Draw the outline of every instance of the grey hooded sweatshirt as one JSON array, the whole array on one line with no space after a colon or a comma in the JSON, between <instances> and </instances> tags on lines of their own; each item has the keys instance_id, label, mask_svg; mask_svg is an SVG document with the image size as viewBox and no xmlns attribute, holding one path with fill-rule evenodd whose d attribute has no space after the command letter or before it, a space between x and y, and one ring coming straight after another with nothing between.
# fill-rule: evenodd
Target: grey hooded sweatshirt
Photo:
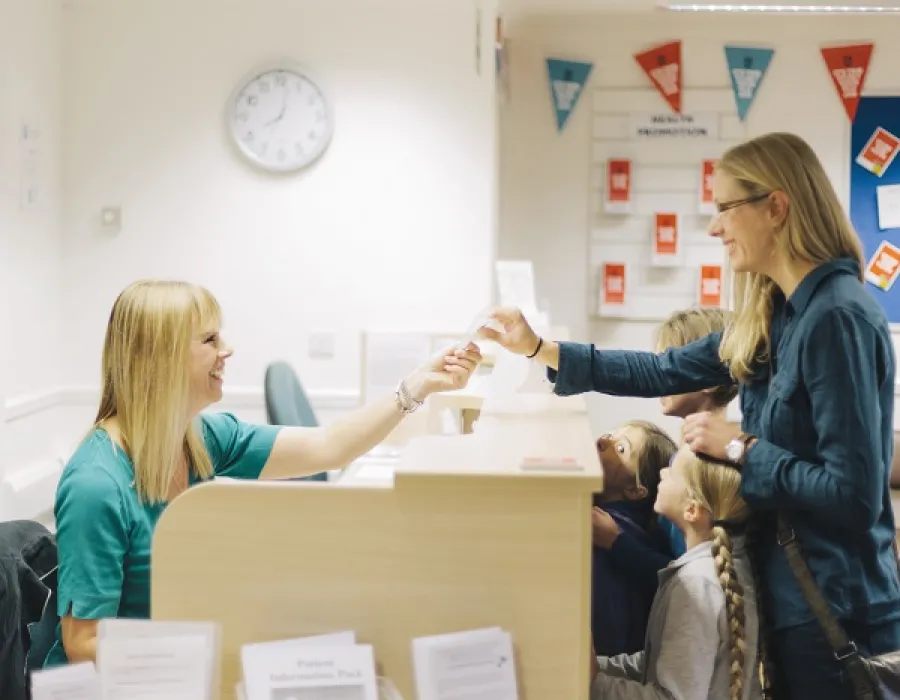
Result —
<instances>
[{"instance_id":1,"label":"grey hooded sweatshirt","mask_svg":"<svg viewBox=\"0 0 900 700\"><path fill-rule=\"evenodd\" d=\"M598 658L600 671L592 682L590 700L727 700L730 696L730 642L724 593L717 577L710 541L694 547L659 572L659 587L651 608L644 650L633 654ZM745 646L742 700L759 700L762 696L758 673L758 621L755 589L742 537L733 537L733 560L738 579L744 588Z\"/></svg>"}]
</instances>

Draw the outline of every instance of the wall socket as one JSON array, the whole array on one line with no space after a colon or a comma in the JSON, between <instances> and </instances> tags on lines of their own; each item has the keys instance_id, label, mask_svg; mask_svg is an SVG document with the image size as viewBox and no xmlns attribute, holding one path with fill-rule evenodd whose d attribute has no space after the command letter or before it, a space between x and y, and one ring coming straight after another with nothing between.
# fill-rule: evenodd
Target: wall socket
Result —
<instances>
[{"instance_id":1,"label":"wall socket","mask_svg":"<svg viewBox=\"0 0 900 700\"><path fill-rule=\"evenodd\" d=\"M310 358L319 359L333 359L335 355L335 344L336 342L334 333L323 333L310 334L308 340L308 354Z\"/></svg>"}]
</instances>

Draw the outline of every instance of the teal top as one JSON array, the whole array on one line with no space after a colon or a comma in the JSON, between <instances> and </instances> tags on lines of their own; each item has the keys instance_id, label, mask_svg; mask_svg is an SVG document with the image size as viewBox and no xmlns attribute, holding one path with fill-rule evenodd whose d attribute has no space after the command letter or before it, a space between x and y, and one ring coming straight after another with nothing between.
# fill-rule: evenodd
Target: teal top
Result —
<instances>
[{"instance_id":1,"label":"teal top","mask_svg":"<svg viewBox=\"0 0 900 700\"><path fill-rule=\"evenodd\" d=\"M82 442L63 470L57 490L54 509L59 558L57 604L59 617L70 615L77 619L128 618L150 618L150 560L152 536L157 522L167 504L140 503L135 489L133 464L124 451L112 441L105 430L97 429ZM244 479L258 478L271 452L279 426L246 424L229 413L201 414L202 435L216 475ZM61 642L61 630L58 626L57 638L46 659L45 666L64 664L68 661ZM194 485L199 480L192 474L190 484Z\"/></svg>"}]
</instances>

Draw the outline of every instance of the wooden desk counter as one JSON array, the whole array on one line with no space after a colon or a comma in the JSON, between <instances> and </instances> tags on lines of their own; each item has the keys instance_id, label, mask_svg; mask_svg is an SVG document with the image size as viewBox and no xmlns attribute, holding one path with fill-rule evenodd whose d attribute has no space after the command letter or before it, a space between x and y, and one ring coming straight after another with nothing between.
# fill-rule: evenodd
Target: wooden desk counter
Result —
<instances>
[{"instance_id":1,"label":"wooden desk counter","mask_svg":"<svg viewBox=\"0 0 900 700\"><path fill-rule=\"evenodd\" d=\"M212 620L222 624L222 698L230 698L241 675L239 653L241 644L353 629L361 643L373 643L380 672L393 680L407 700L414 699L410 644L415 637L493 626L507 628L515 641L521 697L531 700L588 700L590 577L590 509L592 492L600 482L598 474L426 473L398 472L393 487L342 486L319 482L214 482L193 488L172 503L160 519L153 542L152 616L162 620Z\"/></svg>"}]
</instances>

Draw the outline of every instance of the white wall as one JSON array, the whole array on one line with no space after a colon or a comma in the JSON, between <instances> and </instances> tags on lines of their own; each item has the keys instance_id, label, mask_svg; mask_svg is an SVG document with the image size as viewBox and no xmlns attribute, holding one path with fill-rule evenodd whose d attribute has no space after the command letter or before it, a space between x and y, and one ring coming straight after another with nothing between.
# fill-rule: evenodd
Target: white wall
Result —
<instances>
[{"instance_id":1,"label":"white wall","mask_svg":"<svg viewBox=\"0 0 900 700\"><path fill-rule=\"evenodd\" d=\"M54 427L59 412L41 402L41 394L59 385L69 341L61 332L61 301L62 279L61 252L60 154L61 38L62 11L59 0L4 0L0 6L0 82L3 97L0 101L0 216L0 296L3 300L0 322L4 330L0 356L0 519L30 515L32 508L27 486L34 485L33 476L53 471L56 437ZM38 191L34 206L23 206L20 199L23 167L20 138L24 126L38 130L38 154L33 164Z\"/></svg>"},{"instance_id":2,"label":"white wall","mask_svg":"<svg viewBox=\"0 0 900 700\"><path fill-rule=\"evenodd\" d=\"M587 339L603 347L652 348L654 323L589 320L590 278L587 264L590 196L590 89L586 92L562 134L556 134L544 62L547 56L594 62L589 87L646 87L648 82L632 54L664 41L683 40L684 88L729 88L723 46L730 43L775 48L775 57L747 120L749 136L777 130L793 131L806 138L818 152L845 201L848 195L849 122L824 67L819 49L822 44L875 41L876 47L867 82L867 93L900 93L899 52L891 22L879 17L803 18L674 14L538 18L520 22L510 29L510 99L501 112L501 223L499 256L534 258L539 295L548 298L554 321L570 327L573 339ZM599 433L617 424L625 415L656 420L676 434L679 422L660 418L656 401L591 396L592 427Z\"/></svg>"},{"instance_id":3,"label":"white wall","mask_svg":"<svg viewBox=\"0 0 900 700\"><path fill-rule=\"evenodd\" d=\"M5 405L16 407L24 441L48 460L67 451L88 427L95 411L103 330L115 295L128 283L143 276L179 277L206 284L224 305L226 338L237 348L226 375L226 399L220 406L251 420L264 420L261 383L266 363L285 358L296 366L324 421L357 404L360 381L359 332L365 328L434 328L462 330L490 298L496 231L497 146L491 45L495 0L484 0L482 71L475 70L476 0L110 0L67 0L61 17L35 8L50 0L15 0L35 28L11 32L14 44L0 48L3 64L18 67L16 104L45 114L57 165L57 129L61 122L62 235L59 239L59 207L26 222L4 201L3 221L12 216L28 246L12 260L18 274L10 281L22 303L8 326L18 339L0 365L12 369L5 383ZM300 176L268 178L245 165L226 141L225 104L235 84L260 64L279 58L298 60L313 72L331 100L337 121L332 145L318 164ZM312 360L306 352L310 332L334 333L336 352L332 360ZM100 211L106 204L122 207L122 229L111 232L100 225ZM10 469L33 476L41 469L17 454Z\"/></svg>"}]
</instances>

